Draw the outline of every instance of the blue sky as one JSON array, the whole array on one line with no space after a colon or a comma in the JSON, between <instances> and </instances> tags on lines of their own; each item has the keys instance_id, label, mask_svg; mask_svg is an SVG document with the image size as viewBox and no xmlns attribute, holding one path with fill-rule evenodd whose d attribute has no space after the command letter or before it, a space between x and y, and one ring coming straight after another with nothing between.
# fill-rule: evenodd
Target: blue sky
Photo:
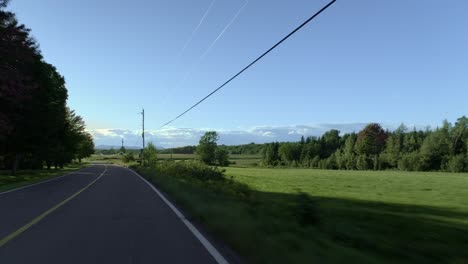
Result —
<instances>
[{"instance_id":1,"label":"blue sky","mask_svg":"<svg viewBox=\"0 0 468 264\"><path fill-rule=\"evenodd\" d=\"M40 1L12 0L10 8L33 32L47 61L55 65L66 78L69 92L69 105L84 117L98 144L119 144L121 136L128 139L129 145L136 144L140 120L139 112L144 106L147 117L147 127L157 144L168 146L195 143L200 131L215 129L229 135L244 135L231 140L227 135L222 143L258 142L288 139L297 133L320 134L323 128L337 127L346 132L359 129L363 123L378 122L391 129L402 122L411 125L436 125L446 118L450 121L468 113L468 33L467 1L413 0L378 1L374 0L337 1L332 7L253 67L197 108L164 130L158 128L225 81L324 5L326 1L295 0L285 1L243 0L216 0L185 50L183 48L213 0L137 0L133 1L107 0L44 0ZM244 5L237 18L212 47L206 50ZM304 126L310 130L300 130Z\"/></svg>"}]
</instances>

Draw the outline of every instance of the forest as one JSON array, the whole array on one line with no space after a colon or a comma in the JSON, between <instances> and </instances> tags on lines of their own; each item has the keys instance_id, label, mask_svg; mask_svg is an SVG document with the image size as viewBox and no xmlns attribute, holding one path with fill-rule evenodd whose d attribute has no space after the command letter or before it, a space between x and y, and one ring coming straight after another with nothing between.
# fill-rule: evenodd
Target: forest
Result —
<instances>
[{"instance_id":1,"label":"forest","mask_svg":"<svg viewBox=\"0 0 468 264\"><path fill-rule=\"evenodd\" d=\"M468 119L464 116L457 119L454 125L445 120L441 126L433 130L428 129L424 130L408 129L403 123L394 131L385 131L379 124L373 123L367 125L364 129L357 133L349 133L341 135L339 130L328 131L320 137L302 137L299 142L289 143L280 143L276 142L268 144L262 151L263 164L267 166L295 166L328 169L367 170L375 170L396 169L408 171L437 171L464 172L468 171Z\"/></svg>"},{"instance_id":2,"label":"forest","mask_svg":"<svg viewBox=\"0 0 468 264\"><path fill-rule=\"evenodd\" d=\"M14 173L19 169L38 169L44 166L51 167L61 167L75 159L79 160L90 155L94 152L94 144L91 135L85 131L85 124L82 118L67 106L68 94L65 79L54 66L46 62L40 51L38 42L32 37L29 29L18 21L14 13L5 10L8 1L0 0L0 142L0 169L11 169Z\"/></svg>"},{"instance_id":3,"label":"forest","mask_svg":"<svg viewBox=\"0 0 468 264\"><path fill-rule=\"evenodd\" d=\"M319 136L301 137L298 142L275 142L264 144L257 144L253 143L233 146L219 145L219 149L223 150L230 154L243 155L261 155L262 162L258 165L269 167L301 167L327 169L356 170L381 170L392 169L408 171L435 171L468 172L468 117L462 116L453 124L445 120L441 126L432 130L428 128L424 130L408 129L403 123L394 131L384 130L379 124L375 123L368 124L364 129L356 133L342 133L338 130L332 129ZM159 153L190 154L196 153L196 146L188 146L163 150Z\"/></svg>"}]
</instances>

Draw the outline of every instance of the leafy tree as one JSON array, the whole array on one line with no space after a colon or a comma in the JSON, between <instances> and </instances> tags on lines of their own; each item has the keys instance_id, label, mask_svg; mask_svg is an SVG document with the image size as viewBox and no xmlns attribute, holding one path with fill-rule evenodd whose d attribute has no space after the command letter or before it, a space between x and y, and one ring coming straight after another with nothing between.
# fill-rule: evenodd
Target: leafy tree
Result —
<instances>
[{"instance_id":1,"label":"leafy tree","mask_svg":"<svg viewBox=\"0 0 468 264\"><path fill-rule=\"evenodd\" d=\"M215 152L217 148L217 142L219 138L217 132L213 131L209 131L204 134L201 138L197 147L197 153L202 161L206 164L210 165L214 163L216 156L215 157Z\"/></svg>"},{"instance_id":2,"label":"leafy tree","mask_svg":"<svg viewBox=\"0 0 468 264\"><path fill-rule=\"evenodd\" d=\"M66 107L66 101L68 96L64 78L58 72L54 66L44 61L36 42L30 35L30 30L18 22L14 14L5 10L9 1L0 0L0 139L0 154L2 165L12 168L13 174L21 166L27 168L42 168L44 161L50 169L52 164L61 166L75 158L79 158L85 154L79 150L90 149L89 140L84 131L84 123L80 117L76 115ZM31 131L41 131L35 134Z\"/></svg>"},{"instance_id":3,"label":"leafy tree","mask_svg":"<svg viewBox=\"0 0 468 264\"><path fill-rule=\"evenodd\" d=\"M423 170L439 170L443 168L448 159L450 152L452 144L449 133L451 126L448 122L444 121L444 124L442 128L439 128L429 134L424 140L420 150L421 158L421 164Z\"/></svg>"},{"instance_id":4,"label":"leafy tree","mask_svg":"<svg viewBox=\"0 0 468 264\"><path fill-rule=\"evenodd\" d=\"M421 155L417 152L419 151L414 151L410 153L405 153L403 154L398 162L398 169L402 170L413 171L417 171L422 170L421 163Z\"/></svg>"},{"instance_id":5,"label":"leafy tree","mask_svg":"<svg viewBox=\"0 0 468 264\"><path fill-rule=\"evenodd\" d=\"M387 139L387 135L380 125L375 123L370 123L372 124L367 125L363 130L359 132L356 143L356 150L359 154L366 155L378 155L382 150L385 144L385 140Z\"/></svg>"},{"instance_id":6,"label":"leafy tree","mask_svg":"<svg viewBox=\"0 0 468 264\"><path fill-rule=\"evenodd\" d=\"M347 138L344 144L343 157L343 161L347 170L355 169L356 165L355 144L357 140L357 136L354 132L347 137Z\"/></svg>"},{"instance_id":7,"label":"leafy tree","mask_svg":"<svg viewBox=\"0 0 468 264\"><path fill-rule=\"evenodd\" d=\"M365 155L358 155L356 159L356 168L359 170L368 170L372 168L373 167L373 163L369 156Z\"/></svg>"},{"instance_id":8,"label":"leafy tree","mask_svg":"<svg viewBox=\"0 0 468 264\"><path fill-rule=\"evenodd\" d=\"M299 162L301 155L301 146L300 144L292 143L283 143L279 148L279 154L282 160L286 162L288 164L296 164Z\"/></svg>"},{"instance_id":9,"label":"leafy tree","mask_svg":"<svg viewBox=\"0 0 468 264\"><path fill-rule=\"evenodd\" d=\"M397 167L403 151L404 135L407 129L404 125L405 124L401 124L397 130L390 134L387 140L386 145L384 152L386 158L385 159L387 163L388 163L390 167Z\"/></svg>"},{"instance_id":10,"label":"leafy tree","mask_svg":"<svg viewBox=\"0 0 468 264\"><path fill-rule=\"evenodd\" d=\"M451 148L451 155L454 155L468 153L468 118L464 116L460 117L462 118L458 118L450 134L451 134L451 139L452 143Z\"/></svg>"},{"instance_id":11,"label":"leafy tree","mask_svg":"<svg viewBox=\"0 0 468 264\"><path fill-rule=\"evenodd\" d=\"M332 155L340 146L340 131L333 129L324 133L320 140L321 144L321 149L320 154L322 158L326 158Z\"/></svg>"},{"instance_id":12,"label":"leafy tree","mask_svg":"<svg viewBox=\"0 0 468 264\"><path fill-rule=\"evenodd\" d=\"M9 1L1 0L0 5L0 102L0 155L6 155L11 162L12 170L14 174L19 166L21 158L28 152L28 145L24 143L30 141L30 123L34 120L27 116L32 99L31 95L37 89L38 85L37 81L33 77L36 69L42 58L36 43L29 35L30 30L23 25L19 24L14 14L4 10Z\"/></svg>"},{"instance_id":13,"label":"leafy tree","mask_svg":"<svg viewBox=\"0 0 468 264\"><path fill-rule=\"evenodd\" d=\"M279 144L278 142L274 142L270 144L267 144L263 152L263 163L268 166L274 166L278 165L280 161L279 152Z\"/></svg>"}]
</instances>

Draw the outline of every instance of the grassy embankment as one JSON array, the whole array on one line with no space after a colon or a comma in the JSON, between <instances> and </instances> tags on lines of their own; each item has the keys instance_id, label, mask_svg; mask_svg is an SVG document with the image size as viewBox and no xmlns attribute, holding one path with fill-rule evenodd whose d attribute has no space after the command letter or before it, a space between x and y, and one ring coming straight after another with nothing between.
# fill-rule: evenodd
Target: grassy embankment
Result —
<instances>
[{"instance_id":1,"label":"grassy embankment","mask_svg":"<svg viewBox=\"0 0 468 264\"><path fill-rule=\"evenodd\" d=\"M334 171L298 169L227 168L227 180L220 182L192 177L177 169L169 172L171 176L149 169L139 169L143 174L173 198L195 219L205 225L209 231L223 239L248 260L257 263L449 263L468 263L468 174L383 171Z\"/></svg>"},{"instance_id":2,"label":"grassy embankment","mask_svg":"<svg viewBox=\"0 0 468 264\"><path fill-rule=\"evenodd\" d=\"M10 170L0 170L0 192L6 191L32 184L60 176L87 166L84 162L83 164L74 164L66 166L62 169L54 169L46 170L48 169L34 170L22 170L18 171L16 175L12 175Z\"/></svg>"}]
</instances>

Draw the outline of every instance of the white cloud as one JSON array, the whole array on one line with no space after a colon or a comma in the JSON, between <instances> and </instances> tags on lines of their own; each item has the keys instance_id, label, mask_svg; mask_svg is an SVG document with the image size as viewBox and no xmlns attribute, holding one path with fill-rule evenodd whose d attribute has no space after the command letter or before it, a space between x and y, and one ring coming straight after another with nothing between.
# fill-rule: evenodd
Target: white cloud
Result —
<instances>
[{"instance_id":1,"label":"white cloud","mask_svg":"<svg viewBox=\"0 0 468 264\"><path fill-rule=\"evenodd\" d=\"M190 145L196 145L199 139L206 131L213 130L217 131L220 135L220 144L232 145L241 144L247 144L252 142L259 143L263 143L275 141L298 141L301 136L319 136L331 129L337 129L344 133L352 132L361 130L366 124L362 123L352 123L350 124L326 124L304 125L280 126L276 127L272 126L259 126L241 130L214 129L202 128L204 129L184 128L166 127L159 130L151 130L145 131L145 137L147 142L152 142L159 146L167 148L172 147ZM96 129L88 131L93 135L96 145L111 145L118 146L121 142L121 138L123 138L126 146L137 146L141 145L141 131L137 131L120 129ZM388 125L383 127L390 128Z\"/></svg>"}]
</instances>

